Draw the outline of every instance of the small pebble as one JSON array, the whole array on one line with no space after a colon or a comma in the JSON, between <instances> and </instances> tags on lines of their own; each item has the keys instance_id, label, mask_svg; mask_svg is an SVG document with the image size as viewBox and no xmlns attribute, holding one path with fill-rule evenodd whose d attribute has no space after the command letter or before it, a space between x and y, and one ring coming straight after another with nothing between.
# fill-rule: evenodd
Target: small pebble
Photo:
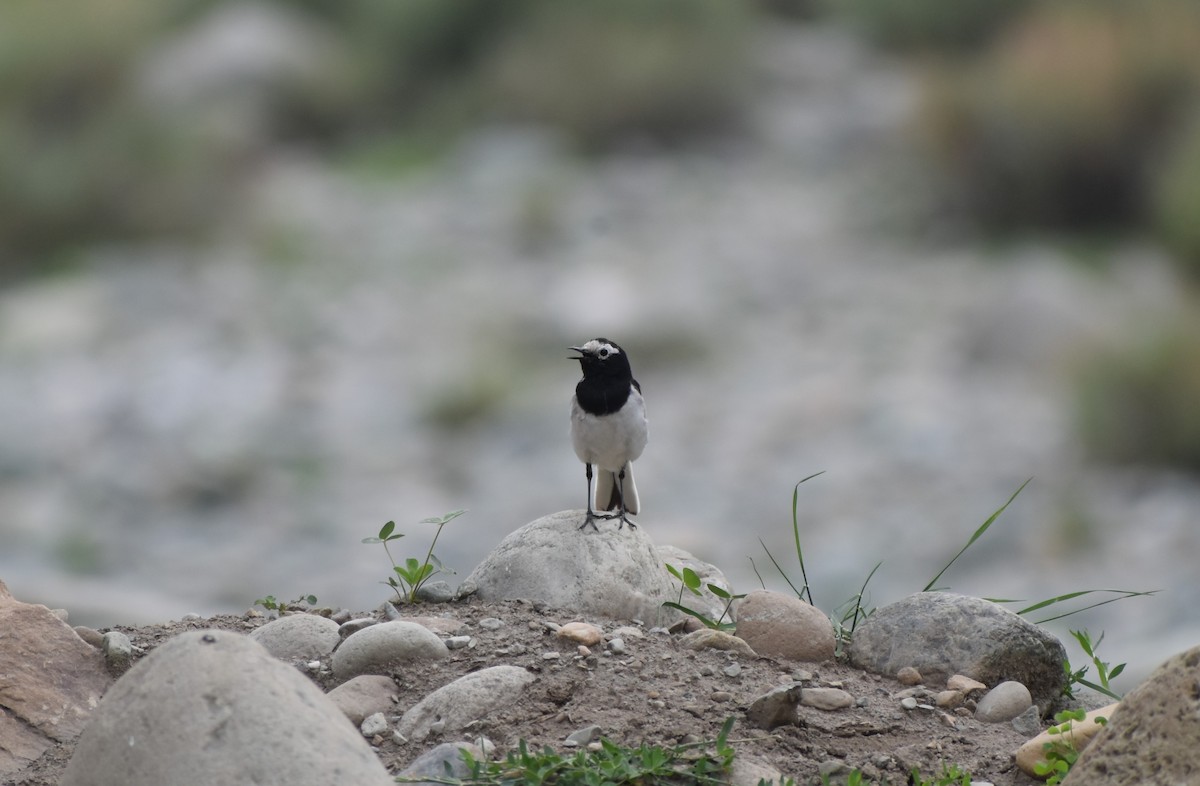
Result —
<instances>
[{"instance_id":1,"label":"small pebble","mask_svg":"<svg viewBox=\"0 0 1200 786\"><path fill-rule=\"evenodd\" d=\"M444 640L444 643L448 649L453 650L461 649L468 646L471 641L471 636L453 636Z\"/></svg>"},{"instance_id":2,"label":"small pebble","mask_svg":"<svg viewBox=\"0 0 1200 786\"><path fill-rule=\"evenodd\" d=\"M495 630L500 628L503 624L503 623L499 618L490 617L479 620L478 625L485 630Z\"/></svg>"},{"instance_id":3,"label":"small pebble","mask_svg":"<svg viewBox=\"0 0 1200 786\"><path fill-rule=\"evenodd\" d=\"M728 691L718 690L711 693L711 700L718 702L727 702L733 700L734 697L732 693Z\"/></svg>"},{"instance_id":4,"label":"small pebble","mask_svg":"<svg viewBox=\"0 0 1200 786\"><path fill-rule=\"evenodd\" d=\"M1020 682L1006 681L997 685L978 701L974 718L983 722L994 723L1010 721L1026 711L1033 703L1029 690Z\"/></svg>"},{"instance_id":5,"label":"small pebble","mask_svg":"<svg viewBox=\"0 0 1200 786\"><path fill-rule=\"evenodd\" d=\"M599 725L593 724L575 731L567 736L564 744L570 747L574 747L585 746L600 739L602 731Z\"/></svg>"},{"instance_id":6,"label":"small pebble","mask_svg":"<svg viewBox=\"0 0 1200 786\"><path fill-rule=\"evenodd\" d=\"M1011 724L1015 730L1027 737L1033 737L1041 732L1041 724L1040 714L1037 706L1031 706L1024 712L1012 720Z\"/></svg>"},{"instance_id":7,"label":"small pebble","mask_svg":"<svg viewBox=\"0 0 1200 786\"><path fill-rule=\"evenodd\" d=\"M947 681L947 689L960 691L965 695L969 694L975 691L986 691L988 686L978 681L963 675L953 675Z\"/></svg>"},{"instance_id":8,"label":"small pebble","mask_svg":"<svg viewBox=\"0 0 1200 786\"><path fill-rule=\"evenodd\" d=\"M840 688L821 688L804 688L801 694L801 704L825 711L831 711L853 706L855 697Z\"/></svg>"},{"instance_id":9,"label":"small pebble","mask_svg":"<svg viewBox=\"0 0 1200 786\"><path fill-rule=\"evenodd\" d=\"M131 641L125 634L118 631L110 631L103 634L101 640L101 649L104 654L106 664L111 672L118 675L123 674L128 670L132 662L133 648Z\"/></svg>"},{"instance_id":10,"label":"small pebble","mask_svg":"<svg viewBox=\"0 0 1200 786\"><path fill-rule=\"evenodd\" d=\"M919 703L916 698L909 696L901 699L900 706L906 710L914 710L918 707Z\"/></svg>"},{"instance_id":11,"label":"small pebble","mask_svg":"<svg viewBox=\"0 0 1200 786\"><path fill-rule=\"evenodd\" d=\"M937 693L935 697L935 703L939 708L950 709L960 705L964 698L962 693L957 690L946 690Z\"/></svg>"},{"instance_id":12,"label":"small pebble","mask_svg":"<svg viewBox=\"0 0 1200 786\"><path fill-rule=\"evenodd\" d=\"M723 671L724 674L729 677L736 677L740 675L742 671L742 667L737 663L732 663L726 667Z\"/></svg>"},{"instance_id":13,"label":"small pebble","mask_svg":"<svg viewBox=\"0 0 1200 786\"><path fill-rule=\"evenodd\" d=\"M543 661L555 661L560 659L560 653L556 652L546 652L541 655Z\"/></svg>"},{"instance_id":14,"label":"small pebble","mask_svg":"<svg viewBox=\"0 0 1200 786\"><path fill-rule=\"evenodd\" d=\"M352 619L340 624L338 630L339 636L343 639L358 631L376 624L373 618L368 617Z\"/></svg>"},{"instance_id":15,"label":"small pebble","mask_svg":"<svg viewBox=\"0 0 1200 786\"><path fill-rule=\"evenodd\" d=\"M896 677L901 684L908 686L914 686L922 683L923 679L919 671L915 668L911 666L905 666L898 671Z\"/></svg>"},{"instance_id":16,"label":"small pebble","mask_svg":"<svg viewBox=\"0 0 1200 786\"><path fill-rule=\"evenodd\" d=\"M454 590L446 581L435 581L424 584L417 590L416 594L417 598L423 601L433 603L446 603L453 599L454 595Z\"/></svg>"},{"instance_id":17,"label":"small pebble","mask_svg":"<svg viewBox=\"0 0 1200 786\"><path fill-rule=\"evenodd\" d=\"M555 636L577 642L586 646L595 646L603 640L603 631L598 627L589 623L579 622L571 622L559 627L555 632Z\"/></svg>"},{"instance_id":18,"label":"small pebble","mask_svg":"<svg viewBox=\"0 0 1200 786\"><path fill-rule=\"evenodd\" d=\"M615 655L622 655L627 652L624 640L618 637L610 640L607 645L608 650L610 651Z\"/></svg>"},{"instance_id":19,"label":"small pebble","mask_svg":"<svg viewBox=\"0 0 1200 786\"><path fill-rule=\"evenodd\" d=\"M92 628L84 626L76 626L74 630L78 636L90 645L98 649L102 646L102 634Z\"/></svg>"},{"instance_id":20,"label":"small pebble","mask_svg":"<svg viewBox=\"0 0 1200 786\"><path fill-rule=\"evenodd\" d=\"M360 730L364 737L370 738L384 733L388 730L389 726L385 716L382 712L377 712L366 717L360 726Z\"/></svg>"}]
</instances>

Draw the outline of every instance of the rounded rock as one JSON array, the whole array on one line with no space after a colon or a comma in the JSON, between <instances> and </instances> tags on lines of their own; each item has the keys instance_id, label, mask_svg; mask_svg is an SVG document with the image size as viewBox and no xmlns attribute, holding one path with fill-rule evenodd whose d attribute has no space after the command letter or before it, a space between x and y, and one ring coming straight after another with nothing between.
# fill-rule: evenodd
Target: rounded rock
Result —
<instances>
[{"instance_id":1,"label":"rounded rock","mask_svg":"<svg viewBox=\"0 0 1200 786\"><path fill-rule=\"evenodd\" d=\"M163 644L131 668L104 697L79 741L61 782L65 786L188 784L192 786L221 786L232 783L287 784L291 786L323 786L330 783L354 783L366 786L388 786L392 779L359 733L312 682L244 635L222 631L206 630L184 633Z\"/></svg>"},{"instance_id":2,"label":"rounded rock","mask_svg":"<svg viewBox=\"0 0 1200 786\"><path fill-rule=\"evenodd\" d=\"M822 611L792 596L767 590L758 590L748 594L738 606L736 634L760 655L808 662L824 662L834 657L836 643L831 622Z\"/></svg>"},{"instance_id":3,"label":"rounded rock","mask_svg":"<svg viewBox=\"0 0 1200 786\"><path fill-rule=\"evenodd\" d=\"M1050 633L997 604L983 599L946 592L919 592L876 610L857 627L847 650L850 666L880 674L893 675L906 665L918 669L929 685L939 684L958 673L991 685L1010 678L1024 683L1043 712L1060 696L1066 681L1066 653L1061 642Z\"/></svg>"},{"instance_id":4,"label":"rounded rock","mask_svg":"<svg viewBox=\"0 0 1200 786\"><path fill-rule=\"evenodd\" d=\"M572 510L546 515L510 533L472 572L465 583L475 586L475 594L482 600L527 599L584 614L616 619L674 619L678 613L661 607L663 602L677 599L675 587L645 527L623 530L618 538L609 533L580 528L585 511Z\"/></svg>"},{"instance_id":5,"label":"rounded rock","mask_svg":"<svg viewBox=\"0 0 1200 786\"><path fill-rule=\"evenodd\" d=\"M554 633L558 637L577 642L586 646L595 646L603 640L603 631L598 627L589 623L581 622L571 622L563 625Z\"/></svg>"},{"instance_id":6,"label":"rounded rock","mask_svg":"<svg viewBox=\"0 0 1200 786\"><path fill-rule=\"evenodd\" d=\"M519 666L500 665L483 669L463 676L428 695L405 713L396 728L405 738L421 740L431 734L460 730L469 723L517 700L526 687L535 680L534 675Z\"/></svg>"},{"instance_id":7,"label":"rounded rock","mask_svg":"<svg viewBox=\"0 0 1200 786\"><path fill-rule=\"evenodd\" d=\"M105 660L110 672L116 675L124 674L131 667L133 654L133 646L127 635L118 631L108 631L102 635L101 644L101 649L104 654Z\"/></svg>"},{"instance_id":8,"label":"rounded rock","mask_svg":"<svg viewBox=\"0 0 1200 786\"><path fill-rule=\"evenodd\" d=\"M361 724L364 718L378 712L384 712L392 708L394 698L399 695L398 685L389 677L378 675L359 675L334 688L326 695L347 717L351 722L357 725Z\"/></svg>"},{"instance_id":9,"label":"rounded rock","mask_svg":"<svg viewBox=\"0 0 1200 786\"><path fill-rule=\"evenodd\" d=\"M448 657L449 650L437 635L419 624L402 621L391 621L367 627L347 637L333 655L332 665L335 678L345 680L363 674L387 674L393 667L407 662L439 660Z\"/></svg>"},{"instance_id":10,"label":"rounded rock","mask_svg":"<svg viewBox=\"0 0 1200 786\"><path fill-rule=\"evenodd\" d=\"M302 613L282 616L252 631L248 636L261 645L276 658L287 661L318 659L330 655L340 640L339 625L330 619L312 614Z\"/></svg>"},{"instance_id":11,"label":"rounded rock","mask_svg":"<svg viewBox=\"0 0 1200 786\"><path fill-rule=\"evenodd\" d=\"M976 720L988 723L998 723L1011 721L1033 706L1031 693L1026 686L1017 681L1005 681L997 685L978 701L975 713Z\"/></svg>"}]
</instances>

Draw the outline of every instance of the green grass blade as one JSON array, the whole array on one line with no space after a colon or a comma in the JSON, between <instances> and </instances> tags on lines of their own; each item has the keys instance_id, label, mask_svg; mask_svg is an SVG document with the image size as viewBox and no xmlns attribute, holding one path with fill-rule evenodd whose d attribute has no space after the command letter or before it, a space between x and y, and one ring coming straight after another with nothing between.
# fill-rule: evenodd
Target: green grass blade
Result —
<instances>
[{"instance_id":1,"label":"green grass blade","mask_svg":"<svg viewBox=\"0 0 1200 786\"><path fill-rule=\"evenodd\" d=\"M876 572L882 564L882 561L878 561L867 576L864 581L855 600L855 606L851 622L850 633L854 632L858 619L862 610L862 601L869 583ZM866 614L861 614L865 618Z\"/></svg>"},{"instance_id":2,"label":"green grass blade","mask_svg":"<svg viewBox=\"0 0 1200 786\"><path fill-rule=\"evenodd\" d=\"M666 601L661 604L662 606L676 610L693 617L697 619L707 627L716 629L718 627L718 623L702 613L672 601Z\"/></svg>"},{"instance_id":3,"label":"green grass blade","mask_svg":"<svg viewBox=\"0 0 1200 786\"><path fill-rule=\"evenodd\" d=\"M798 597L803 598L803 592L796 587L767 548L761 538L759 538L760 544L777 571L792 590Z\"/></svg>"},{"instance_id":4,"label":"green grass blade","mask_svg":"<svg viewBox=\"0 0 1200 786\"><path fill-rule=\"evenodd\" d=\"M765 584L758 570L753 558L748 558L750 562L753 571L760 584L760 587L764 590L766 589ZM761 538L760 541L761 544Z\"/></svg>"},{"instance_id":5,"label":"green grass blade","mask_svg":"<svg viewBox=\"0 0 1200 786\"><path fill-rule=\"evenodd\" d=\"M798 495L800 485L824 473L824 471L820 471L804 478L795 484L793 492L792 507L793 530L795 547L804 586L803 590L808 596L807 602L811 605L815 605L812 598L810 586L806 573L798 525ZM797 593L799 598L803 599L803 593Z\"/></svg>"},{"instance_id":6,"label":"green grass blade","mask_svg":"<svg viewBox=\"0 0 1200 786\"><path fill-rule=\"evenodd\" d=\"M929 592L941 577L967 549L986 533L990 527L1009 506L1030 482L1033 478L1029 478L1011 495L1009 499L986 520L973 534L965 545L928 583L922 591Z\"/></svg>"},{"instance_id":7,"label":"green grass blade","mask_svg":"<svg viewBox=\"0 0 1200 786\"><path fill-rule=\"evenodd\" d=\"M1044 601L1018 613L1044 608L1055 603L1098 592L1114 593L1118 596L1090 604L1084 607L1046 618L1034 622L1039 625L1064 618L1123 599L1142 596L1153 596L1160 590L1146 591L1106 590L1086 590L1072 593Z\"/></svg>"}]
</instances>

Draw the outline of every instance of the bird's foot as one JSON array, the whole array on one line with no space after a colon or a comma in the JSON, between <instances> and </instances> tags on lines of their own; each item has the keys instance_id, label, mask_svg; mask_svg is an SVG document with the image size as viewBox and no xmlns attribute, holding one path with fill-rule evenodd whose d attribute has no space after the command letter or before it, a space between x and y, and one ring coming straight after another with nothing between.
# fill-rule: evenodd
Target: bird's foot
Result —
<instances>
[{"instance_id":1,"label":"bird's foot","mask_svg":"<svg viewBox=\"0 0 1200 786\"><path fill-rule=\"evenodd\" d=\"M612 516L621 519L618 527L619 531L626 523L630 528L632 530L637 528L635 523L627 517L626 513L622 512L617 516Z\"/></svg>"},{"instance_id":2,"label":"bird's foot","mask_svg":"<svg viewBox=\"0 0 1200 786\"><path fill-rule=\"evenodd\" d=\"M596 515L593 511L588 510L585 517L584 523L578 529L582 530L590 524L593 530L599 532L595 522L595 518L608 518L605 516Z\"/></svg>"}]
</instances>

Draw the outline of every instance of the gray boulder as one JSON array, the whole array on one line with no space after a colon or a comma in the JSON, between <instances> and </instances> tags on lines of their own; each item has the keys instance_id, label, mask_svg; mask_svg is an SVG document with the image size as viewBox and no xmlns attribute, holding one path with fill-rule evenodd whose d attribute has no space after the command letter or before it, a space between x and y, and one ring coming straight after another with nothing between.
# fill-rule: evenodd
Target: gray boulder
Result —
<instances>
[{"instance_id":1,"label":"gray boulder","mask_svg":"<svg viewBox=\"0 0 1200 786\"><path fill-rule=\"evenodd\" d=\"M84 641L62 620L45 606L18 602L0 581L0 777L15 773L37 758L54 743L74 739L82 731L89 716L112 681L101 652Z\"/></svg>"},{"instance_id":2,"label":"gray boulder","mask_svg":"<svg viewBox=\"0 0 1200 786\"><path fill-rule=\"evenodd\" d=\"M452 733L463 728L473 721L486 717L498 709L515 701L529 684L537 678L523 668L507 665L498 665L465 675L428 695L405 713L396 727L405 738L424 739L435 727L446 733Z\"/></svg>"},{"instance_id":3,"label":"gray boulder","mask_svg":"<svg viewBox=\"0 0 1200 786\"><path fill-rule=\"evenodd\" d=\"M338 624L330 619L312 614L301 613L285 615L253 630L249 635L251 639L262 645L275 657L282 660L312 660L327 656L331 653L341 640Z\"/></svg>"},{"instance_id":4,"label":"gray boulder","mask_svg":"<svg viewBox=\"0 0 1200 786\"><path fill-rule=\"evenodd\" d=\"M928 684L943 683L952 675L961 674L992 686L1011 679L1026 685L1043 715L1060 695L1065 684L1066 653L1060 641L1048 632L990 601L951 593L927 592L915 594L879 609L858 626L847 652L852 666L892 677L905 665L916 668Z\"/></svg>"},{"instance_id":5,"label":"gray boulder","mask_svg":"<svg viewBox=\"0 0 1200 786\"><path fill-rule=\"evenodd\" d=\"M836 643L831 621L823 612L794 596L767 590L755 590L741 600L738 606L737 636L745 641L757 654L800 661L817 663L832 659L835 655Z\"/></svg>"},{"instance_id":6,"label":"gray boulder","mask_svg":"<svg viewBox=\"0 0 1200 786\"><path fill-rule=\"evenodd\" d=\"M340 680L346 680L361 674L387 674L395 667L408 662L436 660L448 657L449 650L438 636L423 626L413 622L397 620L378 624L360 630L347 637L333 655L332 666L335 677Z\"/></svg>"},{"instance_id":7,"label":"gray boulder","mask_svg":"<svg viewBox=\"0 0 1200 786\"><path fill-rule=\"evenodd\" d=\"M1063 786L1138 786L1142 784L1194 784L1200 772L1200 747L1195 743L1200 736L1200 646L1171 658L1154 671L1145 681L1127 695L1108 717L1108 723L1087 746L1063 782Z\"/></svg>"},{"instance_id":8,"label":"gray boulder","mask_svg":"<svg viewBox=\"0 0 1200 786\"><path fill-rule=\"evenodd\" d=\"M598 521L599 530L582 529L584 510L554 513L534 521L509 534L466 579L459 594L473 593L484 600L519 599L537 600L559 608L616 619L640 619L650 623L676 619L676 614L661 608L661 602L678 598L678 590L664 566L664 561L643 526L619 529L615 521Z\"/></svg>"},{"instance_id":9,"label":"gray boulder","mask_svg":"<svg viewBox=\"0 0 1200 786\"><path fill-rule=\"evenodd\" d=\"M488 755L484 748L492 747L489 742L484 741L483 747L477 744L464 742L442 743L420 755L403 770L398 777L404 778L412 786L439 786L446 783L447 775L454 778L465 779L471 775L463 758L463 751L467 752L477 761L484 761ZM423 778L430 780L419 780Z\"/></svg>"},{"instance_id":10,"label":"gray boulder","mask_svg":"<svg viewBox=\"0 0 1200 786\"><path fill-rule=\"evenodd\" d=\"M242 783L264 786L326 786L331 783L352 783L367 786L388 786L392 780L363 738L331 701L295 668L279 661L245 635L220 631L194 631L177 636L155 650L117 681L104 697L78 743L61 782L62 786L161 786L169 783L208 786Z\"/></svg>"},{"instance_id":11,"label":"gray boulder","mask_svg":"<svg viewBox=\"0 0 1200 786\"><path fill-rule=\"evenodd\" d=\"M365 718L376 713L383 713L393 709L394 700L399 694L399 688L391 678L383 675L359 675L334 688L326 695L347 717L355 725L361 725Z\"/></svg>"}]
</instances>

